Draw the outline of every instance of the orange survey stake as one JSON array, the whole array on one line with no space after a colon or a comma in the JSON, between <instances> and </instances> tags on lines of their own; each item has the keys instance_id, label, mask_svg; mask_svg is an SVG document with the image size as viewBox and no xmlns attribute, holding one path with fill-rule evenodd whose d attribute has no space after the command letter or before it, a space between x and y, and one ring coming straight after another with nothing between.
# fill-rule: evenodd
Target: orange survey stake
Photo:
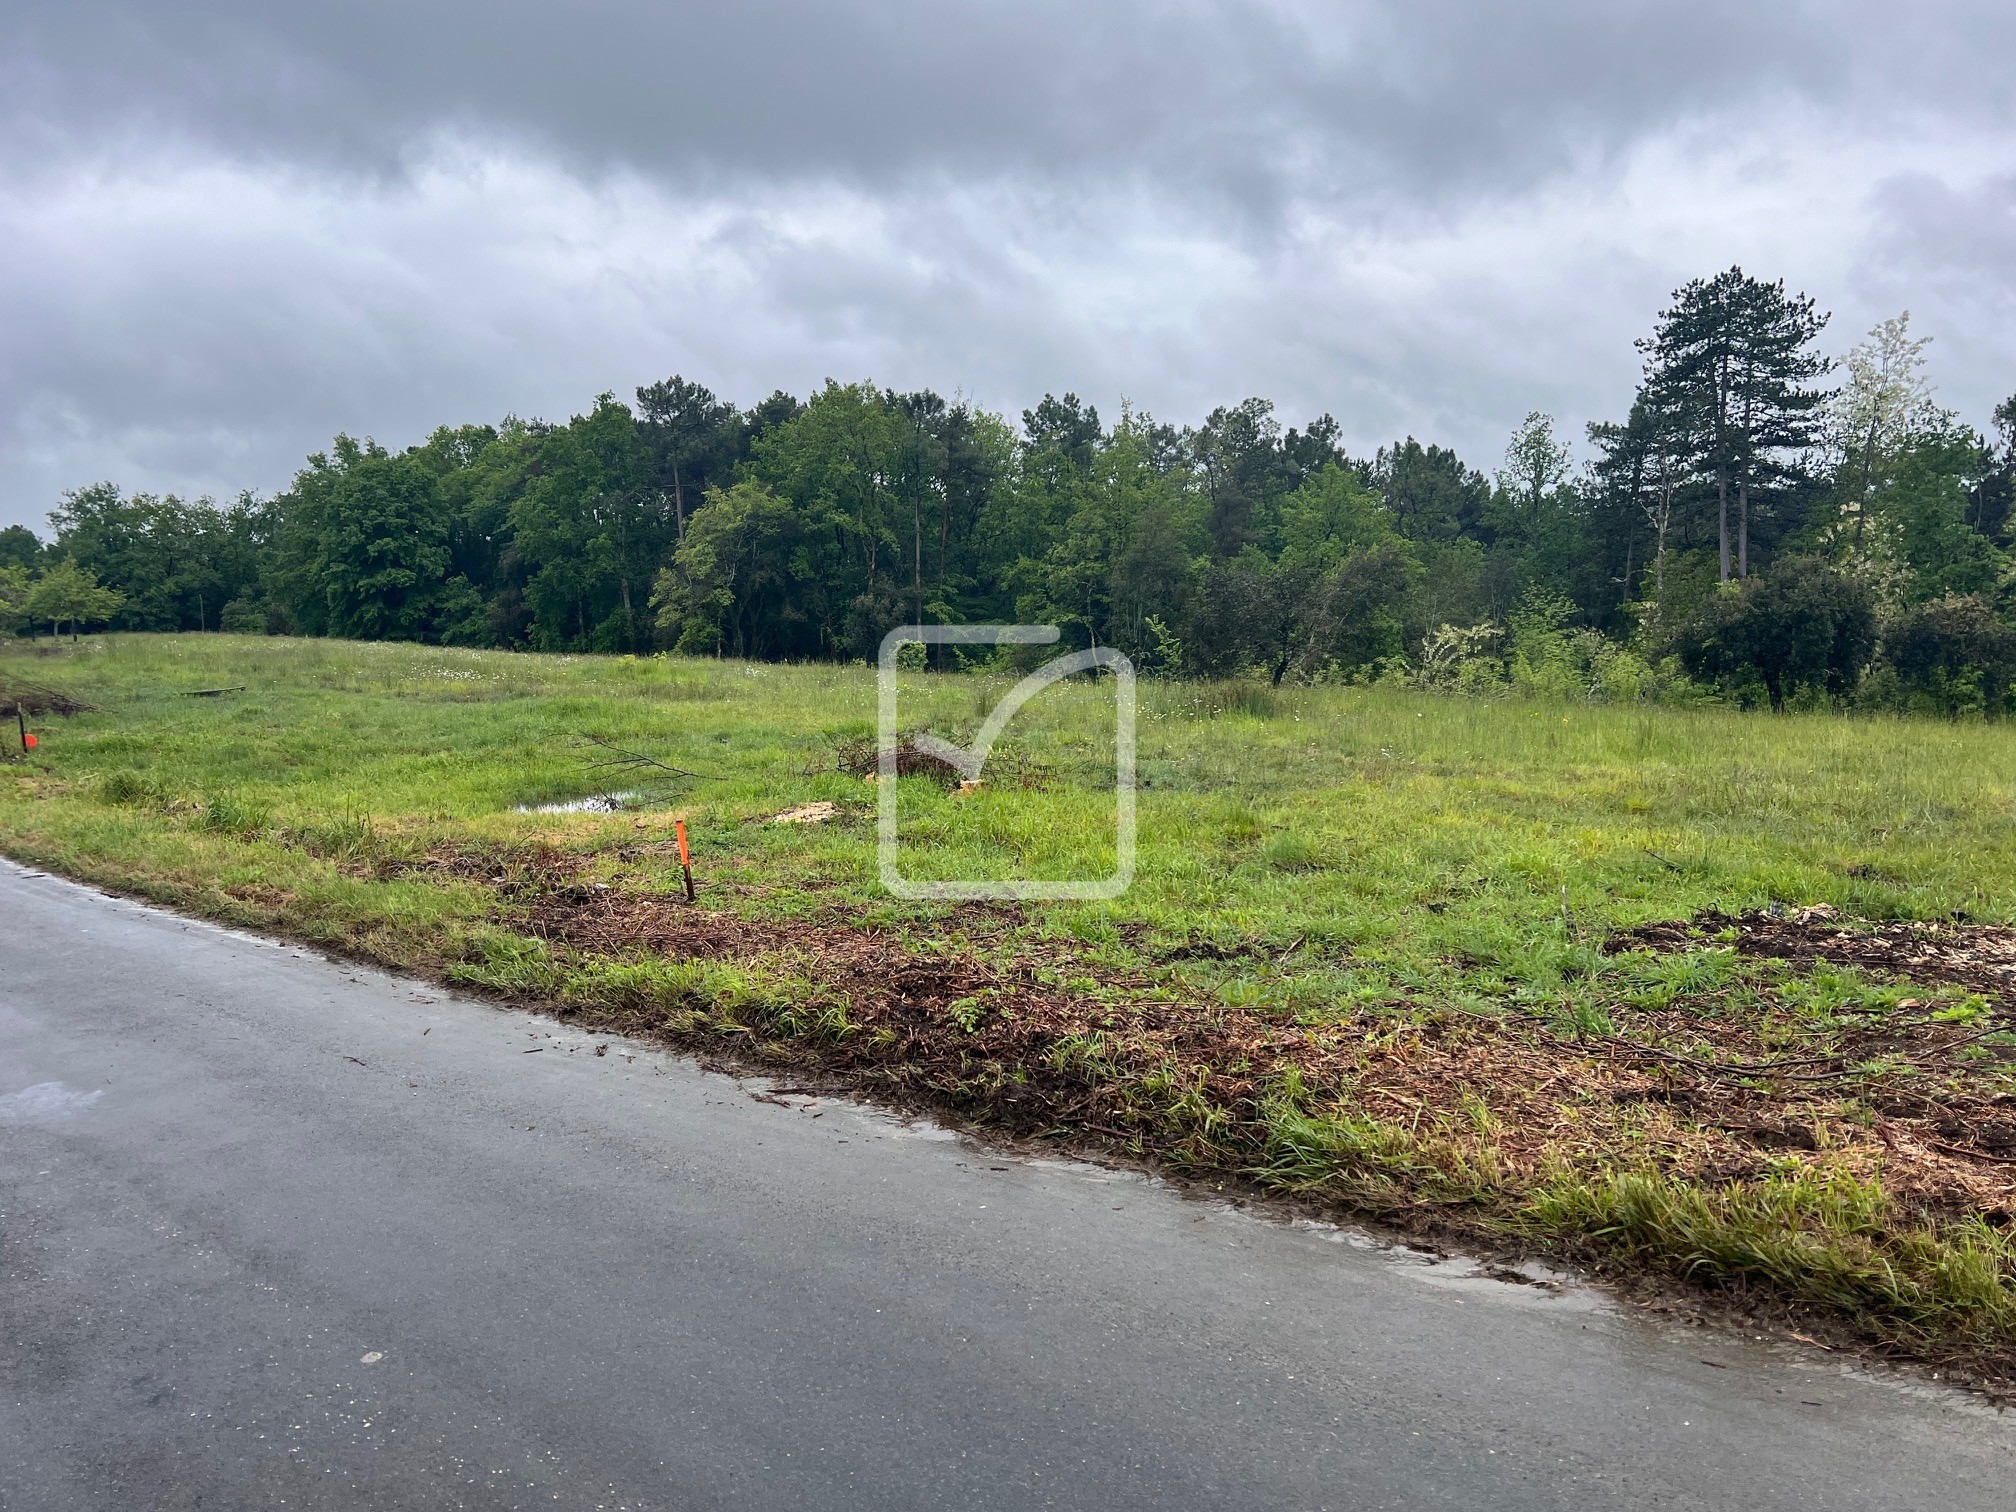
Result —
<instances>
[{"instance_id":1,"label":"orange survey stake","mask_svg":"<svg viewBox=\"0 0 2016 1512\"><path fill-rule=\"evenodd\" d=\"M686 899L690 903L695 901L696 896L695 885L691 866L685 825L683 819L675 819L675 826L683 875Z\"/></svg>"}]
</instances>

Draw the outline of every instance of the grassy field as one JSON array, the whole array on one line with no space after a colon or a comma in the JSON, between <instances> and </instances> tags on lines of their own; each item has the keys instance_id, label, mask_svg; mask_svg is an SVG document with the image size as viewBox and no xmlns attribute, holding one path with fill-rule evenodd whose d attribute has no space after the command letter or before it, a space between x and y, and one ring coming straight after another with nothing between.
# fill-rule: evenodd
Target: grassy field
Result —
<instances>
[{"instance_id":1,"label":"grassy field","mask_svg":"<svg viewBox=\"0 0 2016 1512\"><path fill-rule=\"evenodd\" d=\"M89 701L90 713L33 718L40 749L0 770L0 850L78 877L544 1005L592 1026L707 1047L934 1106L1026 1136L1093 1140L1192 1174L1266 1189L1452 1236L1688 1281L1850 1329L1880 1348L2016 1377L2016 1035L2004 984L2016 970L2016 747L2001 726L1452 700L1376 689L1142 685L1138 880L1109 903L899 903L876 884L874 789L845 760L874 738L875 685L867 669L526 656L402 646L188 636L0 649L0 686L51 685ZM1049 690L1012 723L978 792L952 793L922 775L899 782L905 871L918 876L1033 878L1100 874L1112 866L1112 684ZM1012 677L907 675L903 723L964 741ZM689 824L700 904L684 904L671 823ZM617 767L603 742L700 775ZM615 812L537 810L610 792L631 794ZM814 802L835 806L824 823L770 822Z\"/></svg>"}]
</instances>

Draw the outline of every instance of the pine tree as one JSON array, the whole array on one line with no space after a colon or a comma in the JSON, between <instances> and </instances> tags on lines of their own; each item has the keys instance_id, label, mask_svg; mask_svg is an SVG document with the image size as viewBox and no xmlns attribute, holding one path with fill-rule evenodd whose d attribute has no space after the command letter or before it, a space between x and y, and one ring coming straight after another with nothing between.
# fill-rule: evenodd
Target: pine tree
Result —
<instances>
[{"instance_id":1,"label":"pine tree","mask_svg":"<svg viewBox=\"0 0 2016 1512\"><path fill-rule=\"evenodd\" d=\"M1787 295L1783 282L1766 284L1733 267L1709 280L1693 280L1677 292L1652 336L1638 343L1647 360L1640 401L1671 417L1690 439L1693 466L1715 486L1720 581L1747 575L1753 497L1796 482L1800 454L1816 443L1826 393L1813 384L1831 365L1810 348L1828 319L1806 295ZM1736 510L1734 538L1731 529L1731 502Z\"/></svg>"}]
</instances>

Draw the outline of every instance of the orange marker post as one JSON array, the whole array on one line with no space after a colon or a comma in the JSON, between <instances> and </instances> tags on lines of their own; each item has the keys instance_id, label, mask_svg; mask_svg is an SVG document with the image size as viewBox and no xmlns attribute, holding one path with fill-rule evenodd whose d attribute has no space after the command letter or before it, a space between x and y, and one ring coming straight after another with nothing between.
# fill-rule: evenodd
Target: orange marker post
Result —
<instances>
[{"instance_id":1,"label":"orange marker post","mask_svg":"<svg viewBox=\"0 0 2016 1512\"><path fill-rule=\"evenodd\" d=\"M683 819L676 819L675 826L687 900L690 904L696 900L696 891L690 859L686 829Z\"/></svg>"}]
</instances>

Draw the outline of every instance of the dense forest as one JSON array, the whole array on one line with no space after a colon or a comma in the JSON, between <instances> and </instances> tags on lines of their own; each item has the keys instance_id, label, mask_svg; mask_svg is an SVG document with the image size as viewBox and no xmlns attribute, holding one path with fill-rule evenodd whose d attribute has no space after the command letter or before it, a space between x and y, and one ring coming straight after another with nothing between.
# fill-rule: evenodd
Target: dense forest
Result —
<instances>
[{"instance_id":1,"label":"dense forest","mask_svg":"<svg viewBox=\"0 0 2016 1512\"><path fill-rule=\"evenodd\" d=\"M1618 420L1589 426L1580 467L1548 415L1529 414L1490 471L1412 436L1354 458L1329 414L1286 427L1269 402L1253 397L1180 428L1128 407L1109 418L1068 392L1009 419L939 395L833 382L804 400L779 392L745 409L680 376L639 389L632 405L606 393L565 425L525 419L442 429L401 453L341 435L279 494L220 505L91 485L63 496L47 543L18 525L0 533L0 630L234 631L606 653L683 652L775 659L870 658L887 628L911 621L1057 623L1076 645L1117 645L1152 672L1296 680L1403 679L1423 686L1616 700L1726 697L1748 703L2008 712L2016 669L2016 398L1999 406L1986 436L1932 401L1923 341L1899 315L1834 360L1821 345L1828 320L1807 297L1733 270L1682 287L1642 341L1643 379Z\"/></svg>"}]
</instances>

